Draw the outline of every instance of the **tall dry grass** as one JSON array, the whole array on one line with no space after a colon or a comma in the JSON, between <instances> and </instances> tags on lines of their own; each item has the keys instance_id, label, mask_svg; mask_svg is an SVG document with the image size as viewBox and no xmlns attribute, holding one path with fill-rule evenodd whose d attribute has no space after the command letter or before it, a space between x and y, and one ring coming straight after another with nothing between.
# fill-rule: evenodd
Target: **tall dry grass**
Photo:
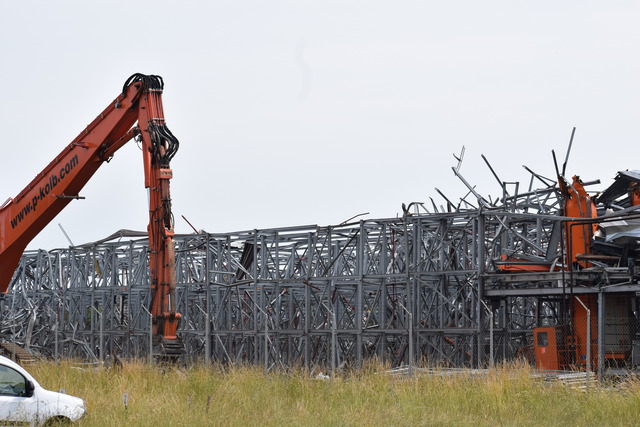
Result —
<instances>
[{"instance_id":1,"label":"tall dry grass","mask_svg":"<svg viewBox=\"0 0 640 427\"><path fill-rule=\"evenodd\" d=\"M528 366L500 366L479 377L469 374L417 376L410 378L399 378L379 373L385 369L375 364L353 373L326 380L316 379L306 371L267 373L256 367L236 367L228 368L199 366L188 369L162 368L141 363L125 363L121 369L80 368L69 363L43 362L29 369L42 385L53 390L64 388L66 392L85 399L89 413L79 424L83 426L126 425L186 426L217 425L245 426L318 425L336 426L477 425L537 426L572 425L636 425L640 420L640 381L632 380L617 385L591 387L588 393L560 384L549 384L533 377ZM125 393L128 397L127 405L122 401Z\"/></svg>"}]
</instances>

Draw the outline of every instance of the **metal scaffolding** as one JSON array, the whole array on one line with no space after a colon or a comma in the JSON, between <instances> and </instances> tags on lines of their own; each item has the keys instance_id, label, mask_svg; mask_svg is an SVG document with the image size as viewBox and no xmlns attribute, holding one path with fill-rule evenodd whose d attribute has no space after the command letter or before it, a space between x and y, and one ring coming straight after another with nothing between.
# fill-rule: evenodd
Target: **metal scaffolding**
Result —
<instances>
[{"instance_id":1,"label":"metal scaffolding","mask_svg":"<svg viewBox=\"0 0 640 427\"><path fill-rule=\"evenodd\" d=\"M219 234L209 233L176 236L177 306L183 317L180 329L188 360L259 364L268 368L290 366L356 367L372 357L396 366L424 363L458 367L482 367L499 360L511 360L532 353L532 328L566 322L568 296L593 293L603 299L615 292L635 297L640 288L630 269L595 262L591 268L567 272L562 230L567 219L558 215L561 199L556 185L534 174L527 192L518 193L518 186L503 185L503 197L493 202L470 190L472 201L464 199L455 204L445 197L446 206L427 211L422 203L411 203L400 218L367 220L333 226L302 226ZM113 356L147 358L151 351L147 238L126 232L100 242L50 251L29 251L24 254L6 296L0 302L0 336L31 351L52 357L70 357L98 360ZM513 272L519 262L541 265L541 272ZM618 218L634 214L632 208L622 206L612 215ZM532 189L534 178L546 184L543 189ZM500 265L508 261L511 271L500 270ZM603 331L599 351L606 351Z\"/></svg>"}]
</instances>

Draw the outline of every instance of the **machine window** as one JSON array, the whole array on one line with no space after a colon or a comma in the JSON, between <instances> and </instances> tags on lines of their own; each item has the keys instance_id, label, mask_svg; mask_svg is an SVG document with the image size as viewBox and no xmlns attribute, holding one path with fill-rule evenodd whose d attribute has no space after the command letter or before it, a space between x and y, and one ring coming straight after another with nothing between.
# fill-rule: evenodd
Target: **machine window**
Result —
<instances>
[{"instance_id":1,"label":"machine window","mask_svg":"<svg viewBox=\"0 0 640 427\"><path fill-rule=\"evenodd\" d=\"M544 347L548 346L548 336L547 332L538 332L537 336L538 346L540 347Z\"/></svg>"}]
</instances>

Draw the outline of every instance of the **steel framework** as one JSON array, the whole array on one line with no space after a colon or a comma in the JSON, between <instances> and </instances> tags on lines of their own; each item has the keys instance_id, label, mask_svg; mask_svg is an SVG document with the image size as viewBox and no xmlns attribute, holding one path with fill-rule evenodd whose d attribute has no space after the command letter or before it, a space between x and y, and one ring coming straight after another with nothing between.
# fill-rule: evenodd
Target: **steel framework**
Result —
<instances>
[{"instance_id":1,"label":"steel framework","mask_svg":"<svg viewBox=\"0 0 640 427\"><path fill-rule=\"evenodd\" d=\"M356 366L373 357L395 366L423 363L460 367L475 367L527 355L532 346L532 328L566 322L568 296L589 293L604 299L609 293L626 293L633 299L640 288L629 269L595 263L590 269L564 271L565 250L561 233L567 218L559 217L561 199L556 186L535 175L547 187L529 190L522 193L503 182L503 197L497 201L486 200L470 187L473 202L464 199L427 210L422 203L411 203L400 218L368 220L333 226L306 226L216 234L206 233L176 236L177 306L183 317L180 330L189 360L260 364L268 368L297 365L333 368ZM54 357L72 357L97 360L112 356L145 358L150 356L148 241L143 234L121 232L115 237L87 245L52 250L26 251L17 269L8 294L0 302L0 336L35 352ZM540 272L501 271L499 266L506 259L538 263L547 269ZM632 215L632 209L620 207L616 218ZM604 333L599 351L605 352Z\"/></svg>"}]
</instances>

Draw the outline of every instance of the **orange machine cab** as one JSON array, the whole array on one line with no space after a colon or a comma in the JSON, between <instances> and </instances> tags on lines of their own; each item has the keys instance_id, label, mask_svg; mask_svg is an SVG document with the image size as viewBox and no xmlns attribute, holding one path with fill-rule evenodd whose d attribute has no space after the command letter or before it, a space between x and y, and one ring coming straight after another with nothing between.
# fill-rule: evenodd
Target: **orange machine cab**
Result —
<instances>
[{"instance_id":1,"label":"orange machine cab","mask_svg":"<svg viewBox=\"0 0 640 427\"><path fill-rule=\"evenodd\" d=\"M536 368L543 370L559 370L565 363L560 351L562 342L561 337L561 327L555 326L557 327L549 327L535 328L533 332L534 338L535 358Z\"/></svg>"},{"instance_id":2,"label":"orange machine cab","mask_svg":"<svg viewBox=\"0 0 640 427\"><path fill-rule=\"evenodd\" d=\"M592 369L598 366L598 312L597 295L581 295L573 298L571 327L563 326L533 328L535 362L538 369L547 370L585 369L587 364L588 344L588 323L590 323L591 361L590 365ZM635 306L633 294L614 295L608 296L605 301L603 326L604 330L604 364L610 366L619 366L630 357L632 351L634 330L631 326L630 319ZM587 312L586 307L590 310L590 322L587 321Z\"/></svg>"}]
</instances>

